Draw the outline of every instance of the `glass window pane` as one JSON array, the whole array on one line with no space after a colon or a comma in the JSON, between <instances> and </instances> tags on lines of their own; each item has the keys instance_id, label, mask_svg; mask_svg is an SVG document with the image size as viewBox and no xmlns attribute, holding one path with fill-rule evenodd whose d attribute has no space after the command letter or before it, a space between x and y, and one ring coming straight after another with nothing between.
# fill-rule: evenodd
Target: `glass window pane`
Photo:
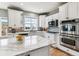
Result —
<instances>
[{"instance_id":1,"label":"glass window pane","mask_svg":"<svg viewBox=\"0 0 79 59\"><path fill-rule=\"evenodd\" d=\"M36 28L37 26L37 19L29 17L25 17L24 20L24 26L27 27Z\"/></svg>"}]
</instances>

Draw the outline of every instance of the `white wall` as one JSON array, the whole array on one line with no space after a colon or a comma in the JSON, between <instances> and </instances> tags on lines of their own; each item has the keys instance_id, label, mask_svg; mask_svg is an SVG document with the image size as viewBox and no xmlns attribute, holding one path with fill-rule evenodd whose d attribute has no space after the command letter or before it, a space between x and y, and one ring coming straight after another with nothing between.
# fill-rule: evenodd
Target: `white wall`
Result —
<instances>
[{"instance_id":1,"label":"white wall","mask_svg":"<svg viewBox=\"0 0 79 59\"><path fill-rule=\"evenodd\" d=\"M0 9L0 17L8 17L8 10Z\"/></svg>"}]
</instances>

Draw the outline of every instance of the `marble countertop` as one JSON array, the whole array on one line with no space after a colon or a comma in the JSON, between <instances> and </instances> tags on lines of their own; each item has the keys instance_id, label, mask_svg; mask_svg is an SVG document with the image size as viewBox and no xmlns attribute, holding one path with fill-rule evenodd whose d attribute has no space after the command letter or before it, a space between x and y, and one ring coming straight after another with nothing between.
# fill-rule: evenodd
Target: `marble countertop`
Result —
<instances>
[{"instance_id":1,"label":"marble countertop","mask_svg":"<svg viewBox=\"0 0 79 59\"><path fill-rule=\"evenodd\" d=\"M7 33L7 35L0 36L0 39L8 38L13 37L19 34L23 34L27 33L27 34L31 32L17 32L15 33Z\"/></svg>"},{"instance_id":2,"label":"marble countertop","mask_svg":"<svg viewBox=\"0 0 79 59\"><path fill-rule=\"evenodd\" d=\"M46 46L50 44L48 39L47 38L36 35L32 35L34 36L25 36L23 42L18 42L16 39L16 37L12 37L8 38L0 39L0 56L12 56L17 55L22 53L27 52L31 50L32 50Z\"/></svg>"}]
</instances>

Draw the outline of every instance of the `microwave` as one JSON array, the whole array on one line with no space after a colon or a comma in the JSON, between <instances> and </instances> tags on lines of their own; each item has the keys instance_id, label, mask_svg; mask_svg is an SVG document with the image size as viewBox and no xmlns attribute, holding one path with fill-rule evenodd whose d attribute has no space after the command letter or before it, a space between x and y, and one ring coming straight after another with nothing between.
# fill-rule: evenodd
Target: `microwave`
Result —
<instances>
[{"instance_id":1,"label":"microwave","mask_svg":"<svg viewBox=\"0 0 79 59\"><path fill-rule=\"evenodd\" d=\"M49 21L48 24L49 27L57 27L58 25L58 20L52 20L54 21Z\"/></svg>"}]
</instances>

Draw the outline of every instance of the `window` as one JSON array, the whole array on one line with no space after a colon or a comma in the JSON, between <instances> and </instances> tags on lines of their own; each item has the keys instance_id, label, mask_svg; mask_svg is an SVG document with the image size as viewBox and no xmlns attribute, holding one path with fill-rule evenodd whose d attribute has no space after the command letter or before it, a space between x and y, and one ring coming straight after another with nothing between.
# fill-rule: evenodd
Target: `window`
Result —
<instances>
[{"instance_id":1,"label":"window","mask_svg":"<svg viewBox=\"0 0 79 59\"><path fill-rule=\"evenodd\" d=\"M0 17L0 21L3 22L8 22L8 21L7 17Z\"/></svg>"},{"instance_id":2,"label":"window","mask_svg":"<svg viewBox=\"0 0 79 59\"><path fill-rule=\"evenodd\" d=\"M3 27L7 26L8 24L8 18L6 17L0 17L0 21Z\"/></svg>"},{"instance_id":3,"label":"window","mask_svg":"<svg viewBox=\"0 0 79 59\"><path fill-rule=\"evenodd\" d=\"M24 20L24 27L27 29L36 30L38 26L38 23L36 18L29 17L25 17Z\"/></svg>"}]
</instances>

